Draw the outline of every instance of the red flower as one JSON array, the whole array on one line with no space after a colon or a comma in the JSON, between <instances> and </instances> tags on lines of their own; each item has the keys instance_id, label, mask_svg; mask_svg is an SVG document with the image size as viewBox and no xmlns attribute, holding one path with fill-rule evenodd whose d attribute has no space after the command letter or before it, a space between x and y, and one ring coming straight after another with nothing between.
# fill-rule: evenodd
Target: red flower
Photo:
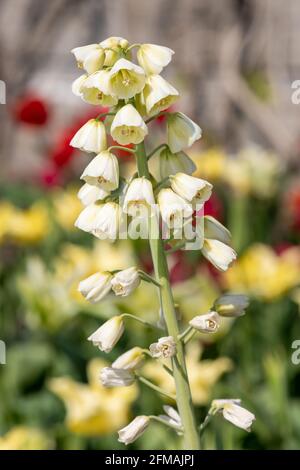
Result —
<instances>
[{"instance_id":1,"label":"red flower","mask_svg":"<svg viewBox=\"0 0 300 470\"><path fill-rule=\"evenodd\" d=\"M223 218L223 207L221 199L220 199L216 193L213 193L208 201L205 202L204 207L204 214L207 215L213 216L214 218L222 220Z\"/></svg>"},{"instance_id":2,"label":"red flower","mask_svg":"<svg viewBox=\"0 0 300 470\"><path fill-rule=\"evenodd\" d=\"M42 99L32 94L27 94L20 98L15 104L13 108L13 115L15 120L21 123L30 125L35 126L43 126L47 123L49 116L49 111L48 104Z\"/></svg>"},{"instance_id":3,"label":"red flower","mask_svg":"<svg viewBox=\"0 0 300 470\"><path fill-rule=\"evenodd\" d=\"M40 181L42 185L43 186L49 188L60 185L61 183L61 176L60 172L57 168L53 167L49 167L42 171L40 175Z\"/></svg>"}]
</instances>

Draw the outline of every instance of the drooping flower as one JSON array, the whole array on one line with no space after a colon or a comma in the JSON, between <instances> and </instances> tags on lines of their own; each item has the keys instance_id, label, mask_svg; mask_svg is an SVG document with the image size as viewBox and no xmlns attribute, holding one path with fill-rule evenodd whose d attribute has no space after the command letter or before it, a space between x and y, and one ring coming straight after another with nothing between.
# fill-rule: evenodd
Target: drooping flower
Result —
<instances>
[{"instance_id":1,"label":"drooping flower","mask_svg":"<svg viewBox=\"0 0 300 470\"><path fill-rule=\"evenodd\" d=\"M135 267L130 267L115 274L112 280L112 289L116 295L121 296L127 296L137 288L140 283L140 277L138 271Z\"/></svg>"},{"instance_id":2,"label":"drooping flower","mask_svg":"<svg viewBox=\"0 0 300 470\"><path fill-rule=\"evenodd\" d=\"M85 183L80 189L78 193L78 197L84 206L88 206L94 204L96 201L101 200L108 196L109 193L101 188L97 186L88 184L89 183Z\"/></svg>"},{"instance_id":3,"label":"drooping flower","mask_svg":"<svg viewBox=\"0 0 300 470\"><path fill-rule=\"evenodd\" d=\"M196 166L189 156L182 151L177 153L172 153L168 147L163 149L160 153L159 160L159 164L160 180L175 174L181 172L188 174L192 174L196 170Z\"/></svg>"},{"instance_id":4,"label":"drooping flower","mask_svg":"<svg viewBox=\"0 0 300 470\"><path fill-rule=\"evenodd\" d=\"M136 216L138 211L141 215L146 208L148 215L148 211L155 202L153 192L152 184L148 179L144 177L136 178L130 183L125 195L123 208L124 212L132 216Z\"/></svg>"},{"instance_id":5,"label":"drooping flower","mask_svg":"<svg viewBox=\"0 0 300 470\"><path fill-rule=\"evenodd\" d=\"M123 369L127 370L128 369L132 370L138 368L141 364L142 363L144 358L144 354L142 348L138 347L134 347L124 353L120 356L112 363L112 367L118 369Z\"/></svg>"},{"instance_id":6,"label":"drooping flower","mask_svg":"<svg viewBox=\"0 0 300 470\"><path fill-rule=\"evenodd\" d=\"M168 114L167 124L168 144L170 149L173 153L177 153L185 148L189 147L197 140L201 138L202 132L200 127L194 122L184 114L180 112L172 113Z\"/></svg>"},{"instance_id":7,"label":"drooping flower","mask_svg":"<svg viewBox=\"0 0 300 470\"><path fill-rule=\"evenodd\" d=\"M170 188L161 189L158 195L158 203L162 218L166 224L170 227L174 227L178 228L183 226L184 220L192 215L193 211L192 206L188 202L178 195Z\"/></svg>"},{"instance_id":8,"label":"drooping flower","mask_svg":"<svg viewBox=\"0 0 300 470\"><path fill-rule=\"evenodd\" d=\"M97 303L108 294L111 289L111 282L112 274L105 272L97 272L80 282L78 288L79 292L89 301L92 303Z\"/></svg>"},{"instance_id":9,"label":"drooping flower","mask_svg":"<svg viewBox=\"0 0 300 470\"><path fill-rule=\"evenodd\" d=\"M133 384L135 380L135 376L131 370L122 369L118 369L110 367L106 367L101 370L100 377L101 382L103 386L107 387L111 387L128 386Z\"/></svg>"},{"instance_id":10,"label":"drooping flower","mask_svg":"<svg viewBox=\"0 0 300 470\"><path fill-rule=\"evenodd\" d=\"M110 76L108 70L101 70L81 80L77 79L78 83L75 82L74 85L75 90L84 101L88 103L96 105L109 106L115 106L118 102L118 97L110 95L109 91L108 82Z\"/></svg>"},{"instance_id":11,"label":"drooping flower","mask_svg":"<svg viewBox=\"0 0 300 470\"><path fill-rule=\"evenodd\" d=\"M115 155L107 150L104 150L97 155L89 164L85 169L80 178L89 184L97 186L103 190L109 192L114 190L118 188L119 184L119 168L118 161Z\"/></svg>"},{"instance_id":12,"label":"drooping flower","mask_svg":"<svg viewBox=\"0 0 300 470\"><path fill-rule=\"evenodd\" d=\"M147 79L145 88L143 92L147 113L150 115L154 115L170 107L174 102L178 100L179 96L178 91L163 78L159 75L150 75Z\"/></svg>"},{"instance_id":13,"label":"drooping flower","mask_svg":"<svg viewBox=\"0 0 300 470\"><path fill-rule=\"evenodd\" d=\"M241 316L245 314L245 310L249 305L249 299L246 295L232 294L225 294L218 298L214 303L213 308L217 311L219 315L226 317L237 317Z\"/></svg>"},{"instance_id":14,"label":"drooping flower","mask_svg":"<svg viewBox=\"0 0 300 470\"><path fill-rule=\"evenodd\" d=\"M229 230L216 219L213 217L205 214L204 219L204 230L205 238L218 240L221 242L229 245L231 242L231 234Z\"/></svg>"},{"instance_id":15,"label":"drooping flower","mask_svg":"<svg viewBox=\"0 0 300 470\"><path fill-rule=\"evenodd\" d=\"M149 348L152 357L157 358L168 358L173 357L176 353L176 344L173 337L171 336L167 336L169 337L163 337L159 338L158 342L154 343L151 344Z\"/></svg>"},{"instance_id":16,"label":"drooping flower","mask_svg":"<svg viewBox=\"0 0 300 470\"><path fill-rule=\"evenodd\" d=\"M157 45L153 44L142 44L139 48L137 53L137 57L139 64L145 71L148 75L155 74L159 74L165 66L167 66L170 62L174 53L174 51L167 47Z\"/></svg>"},{"instance_id":17,"label":"drooping flower","mask_svg":"<svg viewBox=\"0 0 300 470\"><path fill-rule=\"evenodd\" d=\"M88 340L92 342L94 346L98 347L102 352L109 353L114 347L117 343L121 337L124 331L124 324L122 316L115 316L107 321L96 330L93 334L89 336Z\"/></svg>"},{"instance_id":18,"label":"drooping flower","mask_svg":"<svg viewBox=\"0 0 300 470\"><path fill-rule=\"evenodd\" d=\"M192 319L189 323L193 328L204 333L213 333L217 331L220 325L219 320L219 316L217 312L211 311L209 313L197 316Z\"/></svg>"},{"instance_id":19,"label":"drooping flower","mask_svg":"<svg viewBox=\"0 0 300 470\"><path fill-rule=\"evenodd\" d=\"M141 92L144 87L146 78L145 79L145 74L143 69L135 64L123 58L121 58L114 64L110 72L108 83L109 90L111 95L115 95L120 99L129 99L138 93Z\"/></svg>"},{"instance_id":20,"label":"drooping flower","mask_svg":"<svg viewBox=\"0 0 300 470\"><path fill-rule=\"evenodd\" d=\"M120 206L116 203L112 202L108 202L100 206L98 206L98 210L96 218L93 226L91 231L93 235L100 239L107 239L111 241L116 240L118 233L121 221L122 213Z\"/></svg>"},{"instance_id":21,"label":"drooping flower","mask_svg":"<svg viewBox=\"0 0 300 470\"><path fill-rule=\"evenodd\" d=\"M240 404L241 401L237 399L219 399L213 400L211 409L213 413L220 412L222 413L224 418L236 426L250 432L252 424L255 419L255 415L244 408Z\"/></svg>"},{"instance_id":22,"label":"drooping flower","mask_svg":"<svg viewBox=\"0 0 300 470\"><path fill-rule=\"evenodd\" d=\"M105 127L102 121L95 119L91 119L81 127L71 140L70 144L71 146L87 152L93 152L98 154L107 147L107 143Z\"/></svg>"},{"instance_id":23,"label":"drooping flower","mask_svg":"<svg viewBox=\"0 0 300 470\"><path fill-rule=\"evenodd\" d=\"M117 142L122 145L133 144L137 144L143 141L148 132L147 126L141 116L135 108L131 104L127 104L120 109L117 113L112 123L110 132L113 138Z\"/></svg>"},{"instance_id":24,"label":"drooping flower","mask_svg":"<svg viewBox=\"0 0 300 470\"><path fill-rule=\"evenodd\" d=\"M178 173L170 177L171 187L173 191L183 198L191 202L195 202L195 201L199 204L206 202L210 198L212 191L212 185L208 182L202 179L194 177L184 173Z\"/></svg>"},{"instance_id":25,"label":"drooping flower","mask_svg":"<svg viewBox=\"0 0 300 470\"><path fill-rule=\"evenodd\" d=\"M87 205L81 212L76 220L74 226L86 232L92 233L92 231L94 227L95 221L99 211L99 207L98 205L93 203L94 204Z\"/></svg>"},{"instance_id":26,"label":"drooping flower","mask_svg":"<svg viewBox=\"0 0 300 470\"><path fill-rule=\"evenodd\" d=\"M119 437L118 441L123 443L127 445L133 442L144 433L144 432L148 426L150 421L150 417L143 415L139 416L137 416L134 420L125 427L121 429L118 433Z\"/></svg>"},{"instance_id":27,"label":"drooping flower","mask_svg":"<svg viewBox=\"0 0 300 470\"><path fill-rule=\"evenodd\" d=\"M75 48L71 51L74 55L76 59L78 67L86 70L89 75L101 69L104 64L105 54L103 48L98 44L91 44L84 46Z\"/></svg>"},{"instance_id":28,"label":"drooping flower","mask_svg":"<svg viewBox=\"0 0 300 470\"><path fill-rule=\"evenodd\" d=\"M168 405L164 405L163 408L166 414L160 415L159 414L159 418L165 420L168 425L173 427L176 429L181 430L182 428L182 422L179 413L172 407Z\"/></svg>"},{"instance_id":29,"label":"drooping flower","mask_svg":"<svg viewBox=\"0 0 300 470\"><path fill-rule=\"evenodd\" d=\"M235 251L229 246L225 244L218 240L205 238L203 245L201 250L204 257L208 259L218 270L222 271L226 271L232 262L236 259L237 255Z\"/></svg>"}]
</instances>

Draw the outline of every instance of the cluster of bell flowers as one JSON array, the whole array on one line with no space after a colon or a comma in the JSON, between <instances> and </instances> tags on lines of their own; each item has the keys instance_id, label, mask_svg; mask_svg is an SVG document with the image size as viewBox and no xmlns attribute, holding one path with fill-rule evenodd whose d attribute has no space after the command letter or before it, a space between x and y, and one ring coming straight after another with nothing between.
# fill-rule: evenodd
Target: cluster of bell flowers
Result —
<instances>
[{"instance_id":1,"label":"cluster of bell flowers","mask_svg":"<svg viewBox=\"0 0 300 470\"><path fill-rule=\"evenodd\" d=\"M85 207L75 222L75 226L101 239L116 240L121 231L124 215L149 220L153 215L152 209L157 203L162 222L166 223L175 233L179 225L186 221L192 222L193 218L211 196L213 186L203 179L192 176L195 166L183 151L201 137L202 132L199 126L182 112L167 112L168 108L179 98L179 92L159 74L170 61L174 52L165 47L151 44L131 45L123 38L113 37L100 43L77 48L72 51L80 68L84 68L86 73L73 82L73 92L89 103L110 106L110 111L88 121L73 137L71 145L86 152L96 154L80 176L85 183L77 195ZM152 177L134 176L128 181L121 180L118 161L112 150L117 146L107 147L107 133L120 145L132 145L130 152L134 154L136 150L135 146L143 142L148 133L148 122L162 113L166 114L167 141L147 155L147 159L160 150L162 182L154 183ZM176 353L176 344L179 338L164 336L146 350L136 347L123 354L112 365L101 370L100 377L101 383L106 387L131 386L139 376L138 370L146 354L156 359L173 357ZM101 301L111 290L117 295L128 296L139 284L141 279L155 283L153 278L134 267L120 271L95 273L79 283L79 290L86 299L94 303ZM214 218L205 216L202 232L195 235L201 239L200 247L203 255L219 270L226 271L237 255L230 245L230 232ZM124 318L133 316L125 313L110 319L97 329L88 339L102 351L110 352L124 332ZM132 442L148 425L148 417L137 418L120 432L120 441L127 443ZM208 312L208 318L201 318L202 331L211 332L213 324L217 324L221 311L215 306L216 311ZM233 298L226 316L238 316L237 311L242 312L241 299ZM131 61L132 49L138 47L137 55L138 65ZM188 330L197 330L191 323Z\"/></svg>"}]
</instances>

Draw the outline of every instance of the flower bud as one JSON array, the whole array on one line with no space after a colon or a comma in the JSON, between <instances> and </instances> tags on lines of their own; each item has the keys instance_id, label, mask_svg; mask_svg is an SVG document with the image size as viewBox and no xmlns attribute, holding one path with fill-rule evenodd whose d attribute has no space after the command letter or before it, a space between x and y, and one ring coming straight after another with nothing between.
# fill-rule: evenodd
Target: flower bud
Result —
<instances>
[{"instance_id":1,"label":"flower bud","mask_svg":"<svg viewBox=\"0 0 300 470\"><path fill-rule=\"evenodd\" d=\"M107 144L105 127L102 121L95 119L91 119L85 124L80 128L72 139L70 143L71 146L87 152L99 153L106 148Z\"/></svg>"},{"instance_id":2,"label":"flower bud","mask_svg":"<svg viewBox=\"0 0 300 470\"><path fill-rule=\"evenodd\" d=\"M106 367L101 370L100 377L101 382L103 386L108 387L129 386L133 384L135 380L135 377L132 371L123 369L117 369L110 367Z\"/></svg>"},{"instance_id":3,"label":"flower bud","mask_svg":"<svg viewBox=\"0 0 300 470\"><path fill-rule=\"evenodd\" d=\"M116 37L114 36L110 37L99 43L102 48L115 48L120 47L124 49L128 47L129 44L127 40L122 37Z\"/></svg>"},{"instance_id":4,"label":"flower bud","mask_svg":"<svg viewBox=\"0 0 300 470\"><path fill-rule=\"evenodd\" d=\"M131 267L121 271L114 275L112 282L112 289L117 296L123 296L123 297L127 296L137 288L140 283L140 277L136 267Z\"/></svg>"},{"instance_id":5,"label":"flower bud","mask_svg":"<svg viewBox=\"0 0 300 470\"><path fill-rule=\"evenodd\" d=\"M189 323L193 328L203 333L213 333L217 331L220 325L219 321L219 317L218 313L212 311L206 314L197 316L192 319Z\"/></svg>"},{"instance_id":6,"label":"flower bud","mask_svg":"<svg viewBox=\"0 0 300 470\"><path fill-rule=\"evenodd\" d=\"M172 153L168 147L160 152L159 160L159 164L160 180L180 172L188 174L192 174L196 170L196 166L189 156L182 151L177 153Z\"/></svg>"},{"instance_id":7,"label":"flower bud","mask_svg":"<svg viewBox=\"0 0 300 470\"><path fill-rule=\"evenodd\" d=\"M217 311L219 315L226 317L237 317L241 316L245 314L245 310L249 305L249 298L245 295L229 294L225 294L217 299L214 304L213 308Z\"/></svg>"},{"instance_id":8,"label":"flower bud","mask_svg":"<svg viewBox=\"0 0 300 470\"><path fill-rule=\"evenodd\" d=\"M89 184L97 186L103 190L109 192L114 190L118 188L119 184L119 168L118 161L115 155L107 150L104 150L91 160L89 164L85 169L80 178Z\"/></svg>"},{"instance_id":9,"label":"flower bud","mask_svg":"<svg viewBox=\"0 0 300 470\"><path fill-rule=\"evenodd\" d=\"M154 343L150 345L149 349L152 356L152 357L157 358L168 358L173 357L176 353L176 344L173 337L171 336L167 336L169 337L163 337L159 339L157 343Z\"/></svg>"},{"instance_id":10,"label":"flower bud","mask_svg":"<svg viewBox=\"0 0 300 470\"><path fill-rule=\"evenodd\" d=\"M144 70L140 67L129 61L123 58L121 58L115 63L110 71L109 79L108 84L111 95L115 95L120 99L129 99L138 93L141 92L144 87L146 81Z\"/></svg>"},{"instance_id":11,"label":"flower bud","mask_svg":"<svg viewBox=\"0 0 300 470\"><path fill-rule=\"evenodd\" d=\"M91 335L89 336L88 340L92 342L94 346L98 347L102 352L109 353L117 343L122 335L124 331L124 324L121 316L115 316L107 321Z\"/></svg>"},{"instance_id":12,"label":"flower bud","mask_svg":"<svg viewBox=\"0 0 300 470\"><path fill-rule=\"evenodd\" d=\"M94 204L96 201L101 200L108 196L109 193L100 188L96 186L85 183L80 189L78 193L78 197L84 206L88 206Z\"/></svg>"},{"instance_id":13,"label":"flower bud","mask_svg":"<svg viewBox=\"0 0 300 470\"><path fill-rule=\"evenodd\" d=\"M141 364L144 358L144 356L142 348L138 347L134 347L129 350L120 356L113 362L112 367L118 369L124 369L126 370L130 369L130 370L138 368Z\"/></svg>"},{"instance_id":14,"label":"flower bud","mask_svg":"<svg viewBox=\"0 0 300 470\"><path fill-rule=\"evenodd\" d=\"M102 272L97 272L80 282L78 288L79 292L89 301L92 303L96 303L100 301L104 297L108 294L111 288L111 279L112 277L110 273Z\"/></svg>"},{"instance_id":15,"label":"flower bud","mask_svg":"<svg viewBox=\"0 0 300 470\"><path fill-rule=\"evenodd\" d=\"M141 116L135 108L131 104L127 104L120 109L115 116L111 126L111 134L113 138L117 142L122 145L133 144L137 144L143 141L145 137L148 133L147 127Z\"/></svg>"},{"instance_id":16,"label":"flower bud","mask_svg":"<svg viewBox=\"0 0 300 470\"><path fill-rule=\"evenodd\" d=\"M134 420L125 427L121 429L118 433L119 437L118 441L123 443L127 445L133 442L144 433L144 432L148 426L150 421L150 417L143 415L139 416L137 416Z\"/></svg>"},{"instance_id":17,"label":"flower bud","mask_svg":"<svg viewBox=\"0 0 300 470\"><path fill-rule=\"evenodd\" d=\"M170 107L174 102L178 100L179 94L177 90L167 82L164 78L159 75L152 75L147 78L146 86L143 92L146 106L147 113L150 115L154 115Z\"/></svg>"},{"instance_id":18,"label":"flower bud","mask_svg":"<svg viewBox=\"0 0 300 470\"><path fill-rule=\"evenodd\" d=\"M139 178L135 178L130 184L127 190L125 195L123 208L124 212L132 216L136 216L138 211L143 215L146 208L148 214L148 210L155 202L153 192L152 184L148 179L144 177Z\"/></svg>"},{"instance_id":19,"label":"flower bud","mask_svg":"<svg viewBox=\"0 0 300 470\"><path fill-rule=\"evenodd\" d=\"M172 407L168 405L164 405L163 408L166 414L160 415L159 414L159 418L165 420L168 425L173 427L176 429L180 430L182 427L182 422L179 413Z\"/></svg>"},{"instance_id":20,"label":"flower bud","mask_svg":"<svg viewBox=\"0 0 300 470\"><path fill-rule=\"evenodd\" d=\"M217 240L213 239L209 239L205 238L203 245L201 250L204 257L214 265L218 270L222 271L226 271L229 267L231 263L235 260L237 255L235 251L229 246Z\"/></svg>"},{"instance_id":21,"label":"flower bud","mask_svg":"<svg viewBox=\"0 0 300 470\"><path fill-rule=\"evenodd\" d=\"M177 153L185 148L189 147L197 140L201 138L202 132L200 127L184 114L180 112L170 113L168 116L167 122L168 144L170 149L173 153Z\"/></svg>"},{"instance_id":22,"label":"flower bud","mask_svg":"<svg viewBox=\"0 0 300 470\"><path fill-rule=\"evenodd\" d=\"M165 66L167 66L170 62L174 53L175 52L167 47L151 44L142 44L138 50L137 54L137 58L140 66L144 69L147 75L155 74L159 74Z\"/></svg>"},{"instance_id":23,"label":"flower bud","mask_svg":"<svg viewBox=\"0 0 300 470\"><path fill-rule=\"evenodd\" d=\"M173 191L183 198L191 202L196 202L200 204L206 202L210 198L212 191L212 185L208 182L202 179L194 177L184 173L178 173L170 177L171 187Z\"/></svg>"}]
</instances>

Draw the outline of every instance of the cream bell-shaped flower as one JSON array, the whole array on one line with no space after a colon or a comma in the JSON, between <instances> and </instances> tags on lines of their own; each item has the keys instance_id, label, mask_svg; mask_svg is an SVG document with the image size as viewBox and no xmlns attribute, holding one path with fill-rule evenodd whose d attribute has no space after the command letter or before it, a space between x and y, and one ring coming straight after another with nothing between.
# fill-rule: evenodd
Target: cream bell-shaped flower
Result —
<instances>
[{"instance_id":1,"label":"cream bell-shaped flower","mask_svg":"<svg viewBox=\"0 0 300 470\"><path fill-rule=\"evenodd\" d=\"M82 97L82 90L81 92L82 87L86 80L88 76L87 74L83 74L73 81L72 86L72 91L75 96Z\"/></svg>"},{"instance_id":2,"label":"cream bell-shaped flower","mask_svg":"<svg viewBox=\"0 0 300 470\"><path fill-rule=\"evenodd\" d=\"M147 113L150 115L154 115L170 107L174 102L178 100L179 96L178 91L163 78L159 75L150 75L147 79L145 88L143 92Z\"/></svg>"},{"instance_id":3,"label":"cream bell-shaped flower","mask_svg":"<svg viewBox=\"0 0 300 470\"><path fill-rule=\"evenodd\" d=\"M197 140L201 138L202 132L200 127L183 113L179 112L174 113L169 113L167 121L167 135L168 143L170 150L174 153L181 151L185 148L189 147Z\"/></svg>"},{"instance_id":4,"label":"cream bell-shaped flower","mask_svg":"<svg viewBox=\"0 0 300 470\"><path fill-rule=\"evenodd\" d=\"M108 196L109 194L108 192L97 186L85 183L80 189L78 193L78 197L81 202L84 206L88 206L95 203L96 201L101 200Z\"/></svg>"},{"instance_id":5,"label":"cream bell-shaped flower","mask_svg":"<svg viewBox=\"0 0 300 470\"><path fill-rule=\"evenodd\" d=\"M167 336L169 337L163 337L159 338L158 342L154 343L151 344L149 348L152 357L157 358L168 358L173 357L176 353L176 344L173 337L171 336Z\"/></svg>"},{"instance_id":6,"label":"cream bell-shaped flower","mask_svg":"<svg viewBox=\"0 0 300 470\"><path fill-rule=\"evenodd\" d=\"M87 152L99 153L107 147L107 143L105 127L102 121L95 119L91 119L86 123L79 129L72 139L70 143L71 146Z\"/></svg>"},{"instance_id":7,"label":"cream bell-shaped flower","mask_svg":"<svg viewBox=\"0 0 300 470\"><path fill-rule=\"evenodd\" d=\"M139 48L137 53L137 57L139 64L145 71L147 75L155 74L159 74L163 68L169 64L172 59L172 55L174 54L174 51L167 47L153 44L142 44Z\"/></svg>"},{"instance_id":8,"label":"cream bell-shaped flower","mask_svg":"<svg viewBox=\"0 0 300 470\"><path fill-rule=\"evenodd\" d=\"M89 336L88 341L90 341L103 352L108 353L112 350L117 343L121 337L124 331L124 324L122 316L115 316L108 320L93 333Z\"/></svg>"},{"instance_id":9,"label":"cream bell-shaped flower","mask_svg":"<svg viewBox=\"0 0 300 470\"><path fill-rule=\"evenodd\" d=\"M127 104L120 109L115 116L112 123L110 131L113 138L117 142L122 145L133 144L137 144L143 141L148 132L147 126L141 116L132 104Z\"/></svg>"},{"instance_id":10,"label":"cream bell-shaped flower","mask_svg":"<svg viewBox=\"0 0 300 470\"><path fill-rule=\"evenodd\" d=\"M210 198L212 191L212 185L208 182L202 179L194 177L181 172L170 176L171 187L174 192L186 200L190 202L196 202L200 204L204 203Z\"/></svg>"},{"instance_id":11,"label":"cream bell-shaped flower","mask_svg":"<svg viewBox=\"0 0 300 470\"><path fill-rule=\"evenodd\" d=\"M98 272L85 279L79 283L78 290L86 299L92 303L96 303L100 301L104 297L107 295L111 288L111 279L112 277L110 273L106 272Z\"/></svg>"},{"instance_id":12,"label":"cream bell-shaped flower","mask_svg":"<svg viewBox=\"0 0 300 470\"><path fill-rule=\"evenodd\" d=\"M212 408L215 412L218 411L222 413L224 418L225 419L233 424L238 427L250 433L252 424L255 419L255 415L246 409L239 405L240 400L230 400L223 399L225 400L214 400L212 403Z\"/></svg>"},{"instance_id":13,"label":"cream bell-shaped flower","mask_svg":"<svg viewBox=\"0 0 300 470\"><path fill-rule=\"evenodd\" d=\"M164 188L166 189L161 189L158 195L158 202L160 211L162 218L166 224L170 227L174 227L179 228L184 224L184 219L188 218L193 214L193 210L190 204L185 200L176 194L173 190L169 188Z\"/></svg>"},{"instance_id":14,"label":"cream bell-shaped flower","mask_svg":"<svg viewBox=\"0 0 300 470\"><path fill-rule=\"evenodd\" d=\"M218 270L222 271L226 271L229 267L232 262L236 259L237 255L235 251L229 246L223 243L218 240L204 238L203 245L201 249L203 256L215 266Z\"/></svg>"},{"instance_id":15,"label":"cream bell-shaped flower","mask_svg":"<svg viewBox=\"0 0 300 470\"><path fill-rule=\"evenodd\" d=\"M88 74L92 74L103 67L105 58L105 53L101 45L97 44L93 44L89 45L75 48L71 51L74 55L76 59L78 67L85 69Z\"/></svg>"},{"instance_id":16,"label":"cream bell-shaped flower","mask_svg":"<svg viewBox=\"0 0 300 470\"><path fill-rule=\"evenodd\" d=\"M129 386L133 384L135 380L135 376L131 370L121 369L117 369L110 367L106 367L101 370L100 375L100 380L103 386L108 387Z\"/></svg>"},{"instance_id":17,"label":"cream bell-shaped flower","mask_svg":"<svg viewBox=\"0 0 300 470\"><path fill-rule=\"evenodd\" d=\"M127 296L137 288L140 283L140 277L138 271L135 267L130 267L115 274L112 280L112 289L117 296L123 296L123 297Z\"/></svg>"},{"instance_id":18,"label":"cream bell-shaped flower","mask_svg":"<svg viewBox=\"0 0 300 470\"><path fill-rule=\"evenodd\" d=\"M125 427L118 431L119 438L118 441L127 445L133 442L142 435L148 426L150 422L150 418L147 416L143 415L135 417L132 422L131 422Z\"/></svg>"},{"instance_id":19,"label":"cream bell-shaped flower","mask_svg":"<svg viewBox=\"0 0 300 470\"><path fill-rule=\"evenodd\" d=\"M99 211L99 206L96 204L90 204L82 210L74 224L75 226L76 227L86 232L92 233L93 228Z\"/></svg>"},{"instance_id":20,"label":"cream bell-shaped flower","mask_svg":"<svg viewBox=\"0 0 300 470\"><path fill-rule=\"evenodd\" d=\"M218 329L220 325L220 318L217 312L211 311L209 313L197 316L192 319L189 323L193 328L203 333L215 333Z\"/></svg>"},{"instance_id":21,"label":"cream bell-shaped flower","mask_svg":"<svg viewBox=\"0 0 300 470\"><path fill-rule=\"evenodd\" d=\"M108 82L109 78L109 71L105 70L101 70L92 74L84 80L78 81L79 82L74 81L73 88L75 88L75 92L79 89L79 95L85 102L96 105L111 106L115 106L118 102L118 98L109 94Z\"/></svg>"},{"instance_id":22,"label":"cream bell-shaped flower","mask_svg":"<svg viewBox=\"0 0 300 470\"><path fill-rule=\"evenodd\" d=\"M132 216L143 215L149 214L149 210L155 203L152 184L148 179L144 177L135 178L129 185L125 195L123 207L124 212Z\"/></svg>"},{"instance_id":23,"label":"cream bell-shaped flower","mask_svg":"<svg viewBox=\"0 0 300 470\"><path fill-rule=\"evenodd\" d=\"M112 202L108 202L98 207L99 208L91 233L98 238L103 240L104 239L112 242L116 240L118 233L121 221L121 215L122 215L120 206L116 203Z\"/></svg>"},{"instance_id":24,"label":"cream bell-shaped flower","mask_svg":"<svg viewBox=\"0 0 300 470\"><path fill-rule=\"evenodd\" d=\"M196 169L196 165L187 154L182 151L175 154L171 152L168 147L163 149L160 153L159 160L159 166L160 180L175 174L181 172L191 175Z\"/></svg>"},{"instance_id":25,"label":"cream bell-shaped flower","mask_svg":"<svg viewBox=\"0 0 300 470\"><path fill-rule=\"evenodd\" d=\"M120 356L112 363L112 367L118 369L132 370L138 368L141 364L143 362L144 356L143 349L139 347L133 347Z\"/></svg>"},{"instance_id":26,"label":"cream bell-shaped flower","mask_svg":"<svg viewBox=\"0 0 300 470\"><path fill-rule=\"evenodd\" d=\"M170 426L171 426L176 429L180 430L182 427L182 422L179 413L172 407L168 405L164 405L163 408L166 414L160 415L159 414L159 418L165 421Z\"/></svg>"},{"instance_id":27,"label":"cream bell-shaped flower","mask_svg":"<svg viewBox=\"0 0 300 470\"><path fill-rule=\"evenodd\" d=\"M119 168L118 161L115 155L107 150L104 150L91 160L91 161L85 169L80 178L89 184L97 186L103 190L109 192L114 190L118 188L119 184Z\"/></svg>"},{"instance_id":28,"label":"cream bell-shaped flower","mask_svg":"<svg viewBox=\"0 0 300 470\"><path fill-rule=\"evenodd\" d=\"M116 96L120 99L129 99L138 93L140 93L144 87L146 78L145 79L145 74L143 69L135 64L123 58L121 58L115 63L110 71L110 74L108 82L110 94Z\"/></svg>"},{"instance_id":29,"label":"cream bell-shaped flower","mask_svg":"<svg viewBox=\"0 0 300 470\"><path fill-rule=\"evenodd\" d=\"M213 308L217 311L219 315L226 317L239 317L245 315L245 310L249 305L249 299L246 295L236 294L225 294L218 298L214 303Z\"/></svg>"},{"instance_id":30,"label":"cream bell-shaped flower","mask_svg":"<svg viewBox=\"0 0 300 470\"><path fill-rule=\"evenodd\" d=\"M231 234L229 230L218 221L218 220L211 216L204 216L204 229L205 237L211 239L215 239L221 241L222 243L229 244L231 243Z\"/></svg>"}]
</instances>

